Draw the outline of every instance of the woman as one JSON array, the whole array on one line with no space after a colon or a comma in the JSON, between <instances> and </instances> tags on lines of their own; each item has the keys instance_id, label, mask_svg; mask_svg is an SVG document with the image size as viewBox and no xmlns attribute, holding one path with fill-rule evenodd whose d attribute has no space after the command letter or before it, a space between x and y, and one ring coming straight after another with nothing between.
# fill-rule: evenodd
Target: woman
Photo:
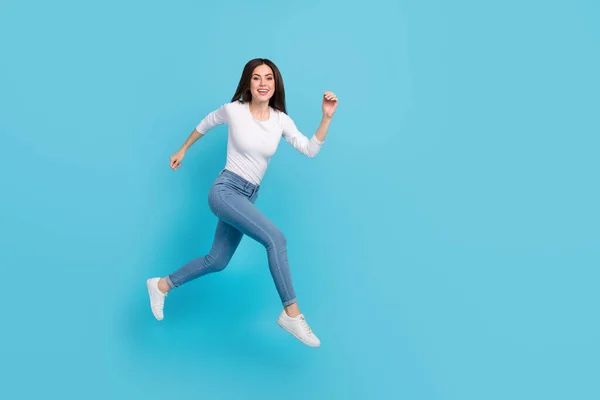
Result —
<instances>
[{"instance_id":1,"label":"woman","mask_svg":"<svg viewBox=\"0 0 600 400\"><path fill-rule=\"evenodd\" d=\"M291 278L286 249L286 237L254 204L257 198L261 181L282 137L296 149L311 158L317 155L324 143L328 128L338 103L336 96L331 92L324 92L322 107L323 117L316 132L310 140L300 132L286 112L283 80L277 66L268 59L257 58L250 61L245 65L236 91L231 101L210 113L199 123L181 148L170 159L171 169L177 170L190 146L214 127L221 124L228 124L228 140L226 165L214 182L209 192L209 208L219 219L210 253L192 260L166 277L148 279L147 284L152 312L157 320L162 320L165 299L169 291L189 281L210 273L221 271L227 266L244 235L248 235L266 247L270 271L283 306L277 322L282 327L302 342L313 347L319 347L320 341L309 326L298 306Z\"/></svg>"}]
</instances>

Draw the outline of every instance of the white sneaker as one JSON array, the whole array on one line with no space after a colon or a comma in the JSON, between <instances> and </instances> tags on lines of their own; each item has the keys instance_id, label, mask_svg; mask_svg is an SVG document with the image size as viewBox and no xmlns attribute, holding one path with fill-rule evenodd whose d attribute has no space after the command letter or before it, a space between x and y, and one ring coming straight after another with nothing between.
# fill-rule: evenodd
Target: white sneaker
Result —
<instances>
[{"instance_id":1,"label":"white sneaker","mask_svg":"<svg viewBox=\"0 0 600 400\"><path fill-rule=\"evenodd\" d=\"M147 280L147 287L149 295L151 308L152 312L156 319L160 321L164 318L163 312L164 306L164 302L167 295L159 290L158 286L158 282L160 278L151 278Z\"/></svg>"},{"instance_id":2,"label":"white sneaker","mask_svg":"<svg viewBox=\"0 0 600 400\"><path fill-rule=\"evenodd\" d=\"M278 325L280 326L306 345L313 347L320 347L320 341L310 328L303 314L293 318L288 315L284 309L277 320Z\"/></svg>"}]
</instances>

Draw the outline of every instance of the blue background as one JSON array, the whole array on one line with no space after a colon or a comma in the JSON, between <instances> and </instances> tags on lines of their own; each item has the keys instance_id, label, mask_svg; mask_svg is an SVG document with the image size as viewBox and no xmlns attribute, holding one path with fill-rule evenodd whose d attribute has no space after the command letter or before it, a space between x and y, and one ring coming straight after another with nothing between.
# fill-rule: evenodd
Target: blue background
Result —
<instances>
[{"instance_id":1,"label":"blue background","mask_svg":"<svg viewBox=\"0 0 600 400\"><path fill-rule=\"evenodd\" d=\"M600 88L600 6L594 1L473 1L266 2L30 1L2 0L0 11L0 184L0 254L2 309L0 326L0 378L5 398L224 399L600 399L600 323L598 319L600 248L599 130ZM253 57L269 57L280 67L285 81L289 112L302 132L311 137L319 124L322 91L333 90L341 101L323 148L315 159L307 159L283 141L268 170L257 204L288 236L290 261L301 308L323 343L319 350L306 347L275 325L281 307L267 268L265 249L246 237L227 270L189 283L168 297L162 323L151 317L145 286L146 277L164 275L209 250L217 220L207 206L208 189L225 162L226 126L216 128L192 147L178 172L169 169L169 159L203 117L232 97L244 64Z\"/></svg>"}]
</instances>

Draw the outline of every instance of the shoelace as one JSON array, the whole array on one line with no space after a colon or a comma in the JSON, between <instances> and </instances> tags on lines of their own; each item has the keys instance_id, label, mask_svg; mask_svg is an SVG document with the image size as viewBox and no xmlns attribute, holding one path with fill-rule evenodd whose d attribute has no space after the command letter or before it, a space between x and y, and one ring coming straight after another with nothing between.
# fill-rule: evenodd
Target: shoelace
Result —
<instances>
[{"instance_id":1,"label":"shoelace","mask_svg":"<svg viewBox=\"0 0 600 400\"><path fill-rule=\"evenodd\" d=\"M308 334L312 334L312 330L311 329L307 323L304 317L302 317L301 316L300 321L303 327Z\"/></svg>"}]
</instances>

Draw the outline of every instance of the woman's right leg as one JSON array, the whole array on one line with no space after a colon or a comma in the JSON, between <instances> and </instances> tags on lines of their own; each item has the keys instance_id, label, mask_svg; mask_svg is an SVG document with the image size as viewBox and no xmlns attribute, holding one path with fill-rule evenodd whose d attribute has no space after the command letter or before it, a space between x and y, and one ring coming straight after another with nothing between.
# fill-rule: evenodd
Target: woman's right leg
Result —
<instances>
[{"instance_id":1,"label":"woman's right leg","mask_svg":"<svg viewBox=\"0 0 600 400\"><path fill-rule=\"evenodd\" d=\"M159 288L164 292L205 275L210 273L222 271L229 263L241 241L243 234L237 229L221 220L219 220L215 232L212 246L209 253L200 257L193 259L169 275L159 282Z\"/></svg>"},{"instance_id":2,"label":"woman's right leg","mask_svg":"<svg viewBox=\"0 0 600 400\"><path fill-rule=\"evenodd\" d=\"M243 236L241 232L232 226L219 219L215 233L212 247L209 253L190 261L177 270L166 277L162 278L151 278L147 280L147 286L149 294L151 308L154 315L158 320L162 320L164 316L163 311L165 299L169 291L173 288L204 275L223 270L228 264L236 250Z\"/></svg>"}]
</instances>

